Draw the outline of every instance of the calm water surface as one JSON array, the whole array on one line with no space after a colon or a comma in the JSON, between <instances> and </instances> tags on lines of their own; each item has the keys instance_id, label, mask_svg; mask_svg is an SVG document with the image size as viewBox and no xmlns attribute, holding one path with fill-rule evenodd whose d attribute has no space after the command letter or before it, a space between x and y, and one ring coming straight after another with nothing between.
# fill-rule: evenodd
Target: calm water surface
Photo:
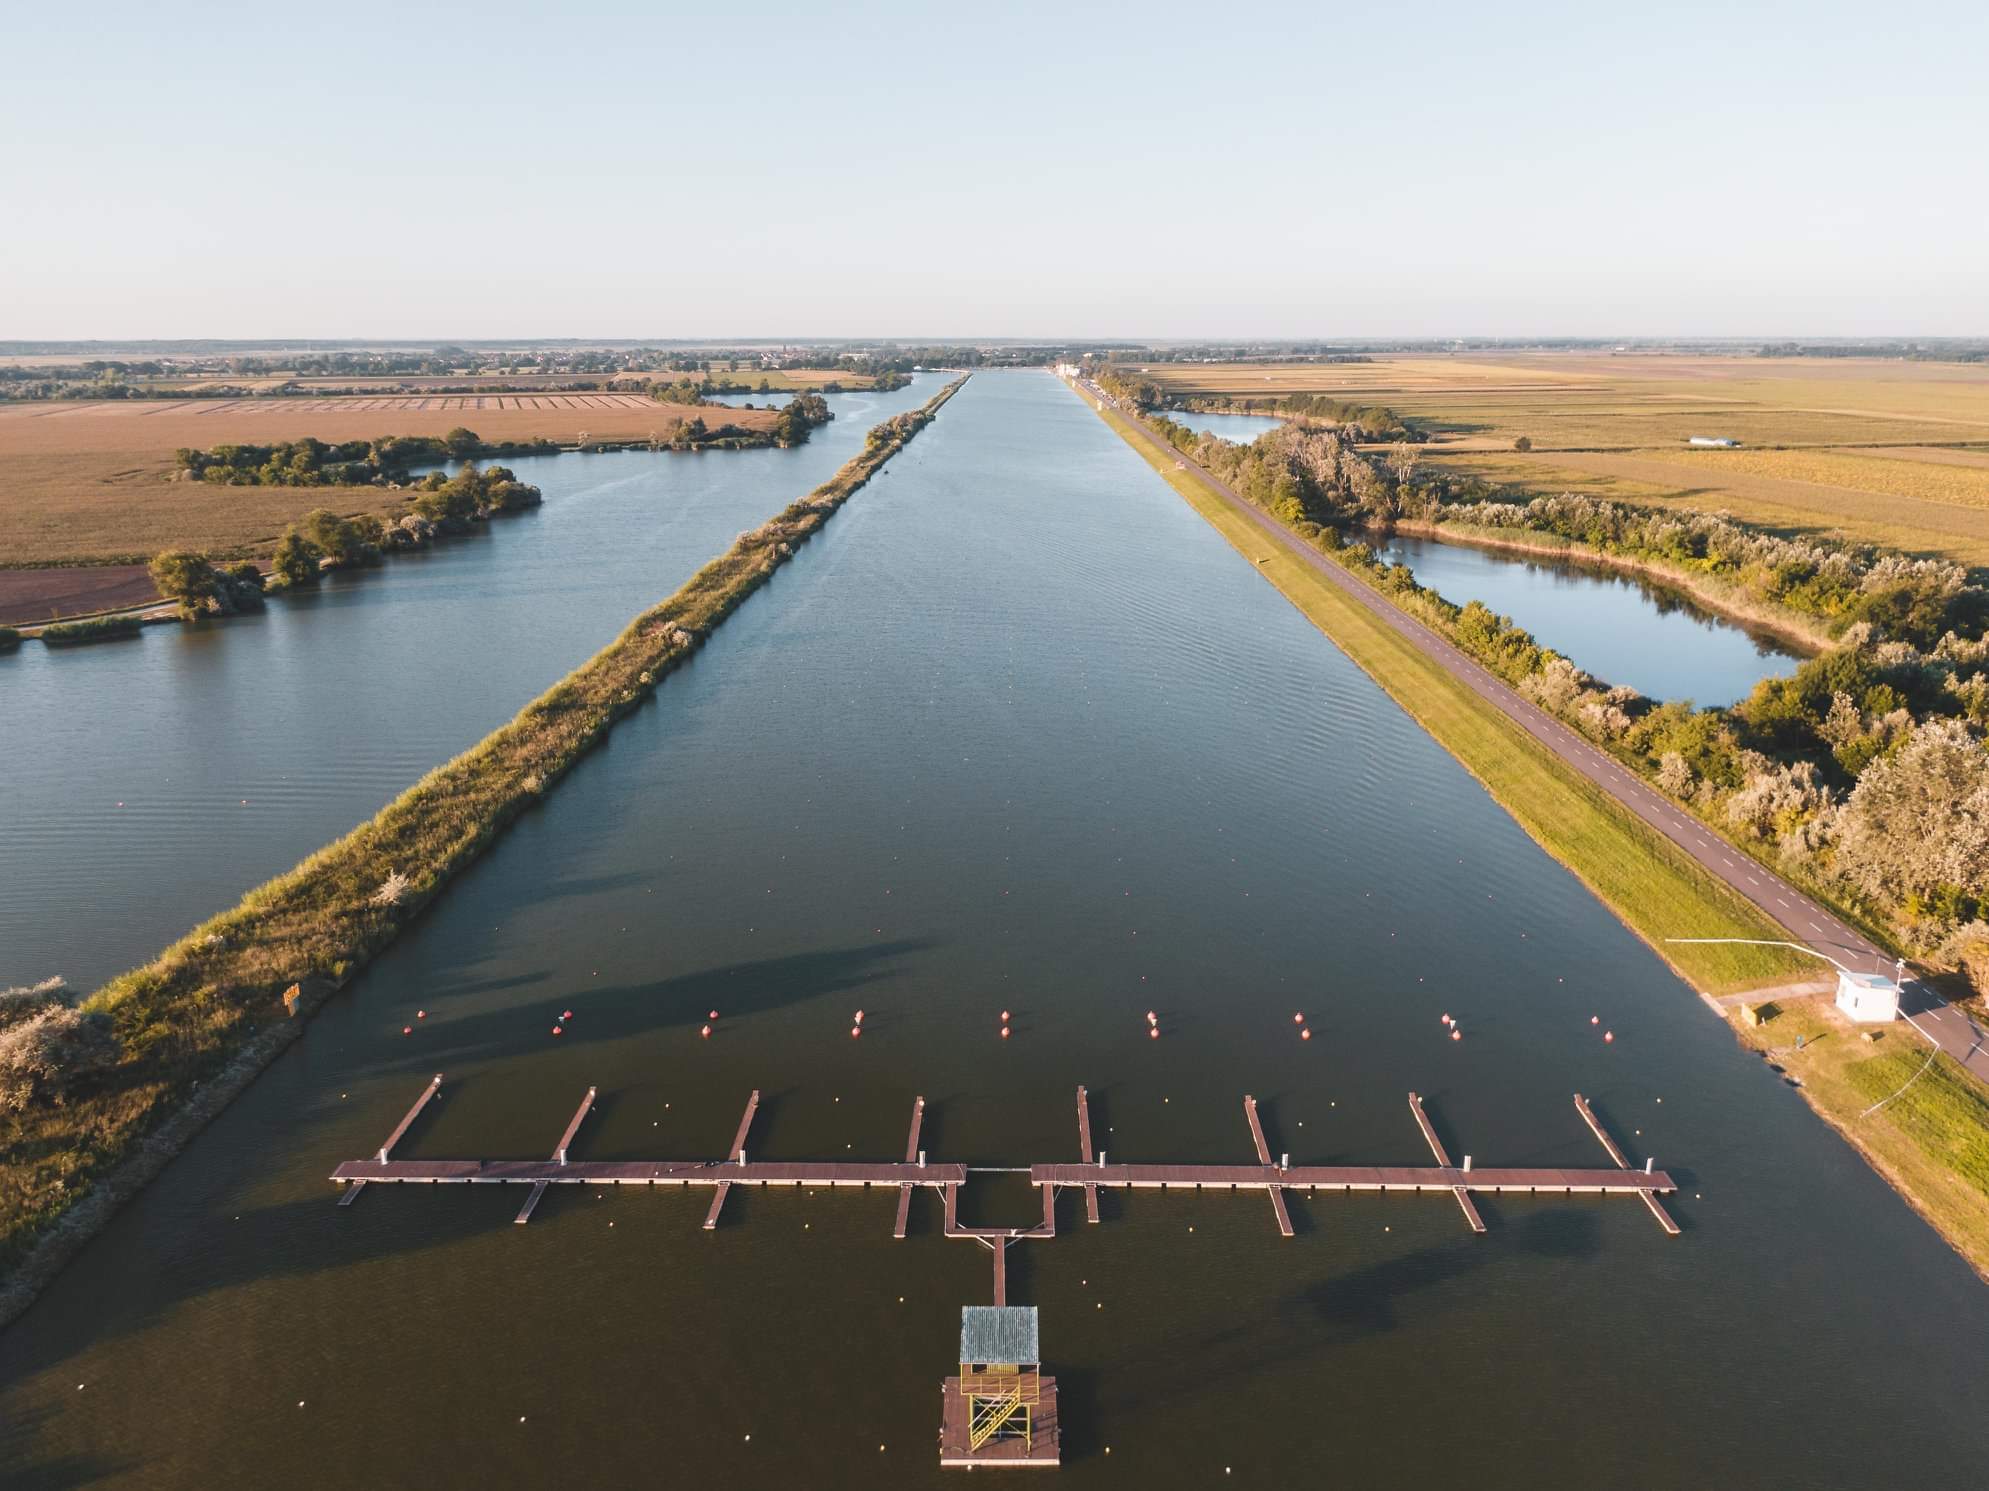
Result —
<instances>
[{"instance_id":1,"label":"calm water surface","mask_svg":"<svg viewBox=\"0 0 1989 1491\"><path fill-rule=\"evenodd\" d=\"M1288 1242L1259 1194L1107 1196L1101 1227L1063 1197L1057 1238L1011 1248L1010 1299L1041 1306L1045 1357L1063 1386L1067 1486L1336 1485L1868 1487L1977 1484L1989 1449L1977 1388L1989 1297L1964 1266L1694 998L1071 394L1047 375L980 375L906 453L337 1002L0 1339L0 1457L9 1487L514 1486L936 1487L937 1388L956 1347L960 1305L989 1298L987 1251L940 1236L938 1204L920 1196L909 1240L892 1241L893 1194L734 1193L717 1232L702 1232L705 1193L551 1194L529 1228L510 1225L520 1197L494 1187L375 1190L342 1211L324 1177L338 1160L371 1152L433 1071L449 1084L404 1144L408 1157L544 1155L589 1083L603 1094L576 1152L598 1158L720 1156L751 1088L765 1095L750 1145L761 1158L896 1157L914 1096L925 1094L930 1154L987 1166L1076 1157L1073 1088L1088 1083L1101 1144L1127 1160L1240 1161L1252 1153L1240 1098L1261 1100L1272 1147L1302 1162L1425 1162L1404 1094L1420 1090L1445 1141L1483 1164L1594 1165L1602 1157L1569 1102L1586 1092L1635 1158L1651 1153L1685 1183L1671 1240L1635 1204L1562 1197L1485 1202L1488 1236L1470 1236L1449 1197L1297 1199ZM1028 1224L1032 1198L1006 1177L967 1187L968 1219Z\"/></svg>"},{"instance_id":2,"label":"calm water surface","mask_svg":"<svg viewBox=\"0 0 1989 1491\"><path fill-rule=\"evenodd\" d=\"M1543 642L1610 685L1628 685L1655 699L1690 699L1702 706L1727 705L1745 696L1761 677L1791 675L1802 659L1786 645L1703 611L1682 594L1623 573L1416 536L1392 535L1377 547L1381 557L1410 566L1420 582L1460 605L1474 599L1513 619Z\"/></svg>"},{"instance_id":3,"label":"calm water surface","mask_svg":"<svg viewBox=\"0 0 1989 1491\"><path fill-rule=\"evenodd\" d=\"M430 768L483 737L749 528L834 472L880 418L925 401L944 381L932 374L893 394L835 396L837 418L796 449L694 454L602 453L515 459L506 463L545 491L545 505L369 572L331 577L320 589L273 600L264 615L193 627L149 627L139 640L55 652L31 643L0 663L0 986L61 974L84 989L149 958L161 947L363 819Z\"/></svg>"},{"instance_id":4,"label":"calm water surface","mask_svg":"<svg viewBox=\"0 0 1989 1491\"><path fill-rule=\"evenodd\" d=\"M1166 417L1198 433L1209 434L1236 444L1248 444L1264 434L1282 427L1288 421L1276 416L1224 413L1204 413L1185 411L1167 411Z\"/></svg>"}]
</instances>

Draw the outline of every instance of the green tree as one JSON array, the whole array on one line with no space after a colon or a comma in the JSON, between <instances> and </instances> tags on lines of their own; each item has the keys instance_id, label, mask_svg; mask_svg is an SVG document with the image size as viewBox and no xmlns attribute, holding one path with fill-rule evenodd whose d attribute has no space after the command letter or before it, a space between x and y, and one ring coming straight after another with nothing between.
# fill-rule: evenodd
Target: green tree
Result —
<instances>
[{"instance_id":1,"label":"green tree","mask_svg":"<svg viewBox=\"0 0 1989 1491\"><path fill-rule=\"evenodd\" d=\"M482 442L475 432L461 426L450 429L443 437L443 443L450 456L459 459L469 459L478 455L482 448Z\"/></svg>"},{"instance_id":2,"label":"green tree","mask_svg":"<svg viewBox=\"0 0 1989 1491\"><path fill-rule=\"evenodd\" d=\"M203 555L183 550L167 550L153 557L148 567L153 582L162 597L177 602L183 615L193 616L206 608L220 591L220 580L211 564Z\"/></svg>"},{"instance_id":3,"label":"green tree","mask_svg":"<svg viewBox=\"0 0 1989 1491\"><path fill-rule=\"evenodd\" d=\"M319 575L318 561L321 556L317 547L293 527L286 530L277 543L273 557L273 571L291 585L314 583Z\"/></svg>"}]
</instances>

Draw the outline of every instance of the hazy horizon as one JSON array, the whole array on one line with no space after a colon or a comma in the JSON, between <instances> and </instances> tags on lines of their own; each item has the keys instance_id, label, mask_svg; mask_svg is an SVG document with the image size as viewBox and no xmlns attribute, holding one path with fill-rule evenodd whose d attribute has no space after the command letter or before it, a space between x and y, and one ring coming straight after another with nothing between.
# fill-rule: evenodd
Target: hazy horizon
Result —
<instances>
[{"instance_id":1,"label":"hazy horizon","mask_svg":"<svg viewBox=\"0 0 1989 1491\"><path fill-rule=\"evenodd\" d=\"M770 2L747 15L596 0L551 16L507 5L406 10L369 3L294 15L214 3L163 11L116 3L15 19L0 67L9 150L0 177L16 228L0 244L0 340L477 340L573 337L575 327L637 326L606 339L1120 340L1939 337L1989 334L1989 279L1978 263L1989 223L1975 151L1989 118L1973 69L1989 37L1981 10L1913 2L1890 10L1676 7L1655 18L1546 4L1496 11L1440 5L1393 23L1365 9L1271 6L1241 14L1162 4L1129 19L1033 5L945 15L897 3L841 12Z\"/></svg>"}]
</instances>

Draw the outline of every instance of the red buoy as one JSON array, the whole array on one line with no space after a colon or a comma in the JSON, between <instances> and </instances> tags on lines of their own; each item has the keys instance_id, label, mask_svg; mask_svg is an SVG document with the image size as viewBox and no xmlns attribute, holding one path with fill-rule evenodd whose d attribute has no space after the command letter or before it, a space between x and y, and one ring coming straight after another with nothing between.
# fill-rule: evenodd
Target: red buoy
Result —
<instances>
[{"instance_id":1,"label":"red buoy","mask_svg":"<svg viewBox=\"0 0 1989 1491\"><path fill-rule=\"evenodd\" d=\"M1591 1017L1591 1025L1594 1026L1599 1024L1599 1016L1593 1015Z\"/></svg>"},{"instance_id":2,"label":"red buoy","mask_svg":"<svg viewBox=\"0 0 1989 1491\"><path fill-rule=\"evenodd\" d=\"M1301 1028L1301 1039L1309 1041L1312 1037L1309 1028Z\"/></svg>"},{"instance_id":3,"label":"red buoy","mask_svg":"<svg viewBox=\"0 0 1989 1491\"><path fill-rule=\"evenodd\" d=\"M1606 1031L1604 1034L1604 1039L1606 1043L1613 1043L1613 1032Z\"/></svg>"},{"instance_id":4,"label":"red buoy","mask_svg":"<svg viewBox=\"0 0 1989 1491\"><path fill-rule=\"evenodd\" d=\"M556 1025L551 1028L551 1034L556 1037L563 1035L563 1030L561 1026Z\"/></svg>"},{"instance_id":5,"label":"red buoy","mask_svg":"<svg viewBox=\"0 0 1989 1491\"><path fill-rule=\"evenodd\" d=\"M1000 1031L1001 1038L1005 1040L1010 1038L1011 1031L1009 1026L1003 1025Z\"/></svg>"},{"instance_id":6,"label":"red buoy","mask_svg":"<svg viewBox=\"0 0 1989 1491\"><path fill-rule=\"evenodd\" d=\"M860 1009L854 1013L854 1022L860 1026L864 1018L864 1011Z\"/></svg>"},{"instance_id":7,"label":"red buoy","mask_svg":"<svg viewBox=\"0 0 1989 1491\"><path fill-rule=\"evenodd\" d=\"M853 1025L850 1032L852 1038L859 1038L861 1034L861 1029L860 1025Z\"/></svg>"},{"instance_id":8,"label":"red buoy","mask_svg":"<svg viewBox=\"0 0 1989 1491\"><path fill-rule=\"evenodd\" d=\"M701 1037L707 1040L712 1032L712 1028L708 1023L701 1028Z\"/></svg>"},{"instance_id":9,"label":"red buoy","mask_svg":"<svg viewBox=\"0 0 1989 1491\"><path fill-rule=\"evenodd\" d=\"M719 1012L714 1009L708 1012L708 1019L714 1021L719 1018Z\"/></svg>"},{"instance_id":10,"label":"red buoy","mask_svg":"<svg viewBox=\"0 0 1989 1491\"><path fill-rule=\"evenodd\" d=\"M1451 1037L1454 1041L1461 1040L1461 1028L1453 1026L1451 1033Z\"/></svg>"},{"instance_id":11,"label":"red buoy","mask_svg":"<svg viewBox=\"0 0 1989 1491\"><path fill-rule=\"evenodd\" d=\"M1149 1037L1152 1039L1158 1039L1160 1035L1157 1025L1149 1028Z\"/></svg>"},{"instance_id":12,"label":"red buoy","mask_svg":"<svg viewBox=\"0 0 1989 1491\"><path fill-rule=\"evenodd\" d=\"M424 1019L426 1014L425 1010L417 1010L417 1020Z\"/></svg>"},{"instance_id":13,"label":"red buoy","mask_svg":"<svg viewBox=\"0 0 1989 1491\"><path fill-rule=\"evenodd\" d=\"M1441 1016L1442 1023L1448 1026L1454 1024L1453 1018L1450 1014L1446 1013Z\"/></svg>"},{"instance_id":14,"label":"red buoy","mask_svg":"<svg viewBox=\"0 0 1989 1491\"><path fill-rule=\"evenodd\" d=\"M1302 1012L1295 1012L1293 1016L1293 1020L1295 1024L1303 1024L1304 1018Z\"/></svg>"},{"instance_id":15,"label":"red buoy","mask_svg":"<svg viewBox=\"0 0 1989 1491\"><path fill-rule=\"evenodd\" d=\"M1005 1024L1011 1020L1011 1012L1005 1009L1001 1013L1000 1018Z\"/></svg>"},{"instance_id":16,"label":"red buoy","mask_svg":"<svg viewBox=\"0 0 1989 1491\"><path fill-rule=\"evenodd\" d=\"M404 1036L412 1034L411 1033L412 1026L403 1026L403 1032Z\"/></svg>"},{"instance_id":17,"label":"red buoy","mask_svg":"<svg viewBox=\"0 0 1989 1491\"><path fill-rule=\"evenodd\" d=\"M1146 1013L1146 1018L1150 1025L1157 1025L1157 1016L1154 1011L1150 1010Z\"/></svg>"}]
</instances>

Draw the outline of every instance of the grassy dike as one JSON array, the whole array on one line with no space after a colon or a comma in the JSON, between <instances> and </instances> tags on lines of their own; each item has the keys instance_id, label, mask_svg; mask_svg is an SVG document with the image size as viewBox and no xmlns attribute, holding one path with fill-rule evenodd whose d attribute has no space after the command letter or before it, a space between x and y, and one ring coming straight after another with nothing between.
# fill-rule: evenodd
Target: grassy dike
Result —
<instances>
[{"instance_id":1,"label":"grassy dike","mask_svg":"<svg viewBox=\"0 0 1989 1491\"><path fill-rule=\"evenodd\" d=\"M125 1056L109 1078L60 1106L43 1106L8 1120L0 1156L0 1323L11 1318L91 1233L299 1032L306 1015L371 960L623 716L640 706L662 679L918 432L963 383L962 377L920 409L874 428L864 449L827 482L733 544L665 601L635 618L618 638L477 745L431 772L370 820L171 945L152 962L105 984L85 1005L112 1016ZM293 1018L285 1018L284 990L300 985Z\"/></svg>"},{"instance_id":2,"label":"grassy dike","mask_svg":"<svg viewBox=\"0 0 1989 1491\"><path fill-rule=\"evenodd\" d=\"M1704 996L1815 979L1816 963L1774 950L1666 945L1662 939L1690 926L1696 935L1777 938L1785 934L1601 790L1566 766L1530 736L1241 514L1188 464L1180 470L1132 432L1122 415L1105 408L1097 411L1175 490L1483 785L1504 810ZM1740 1040L1801 1082L1801 1094L1985 1279L1989 1281L1989 1096L1945 1054L1928 1063L1925 1044L1898 1026L1873 1045L1865 1043L1812 999L1788 1000L1759 1028L1740 1024L1738 1004L1715 1004ZM1875 1113L1869 1112L1923 1068L1913 1084Z\"/></svg>"}]
</instances>

